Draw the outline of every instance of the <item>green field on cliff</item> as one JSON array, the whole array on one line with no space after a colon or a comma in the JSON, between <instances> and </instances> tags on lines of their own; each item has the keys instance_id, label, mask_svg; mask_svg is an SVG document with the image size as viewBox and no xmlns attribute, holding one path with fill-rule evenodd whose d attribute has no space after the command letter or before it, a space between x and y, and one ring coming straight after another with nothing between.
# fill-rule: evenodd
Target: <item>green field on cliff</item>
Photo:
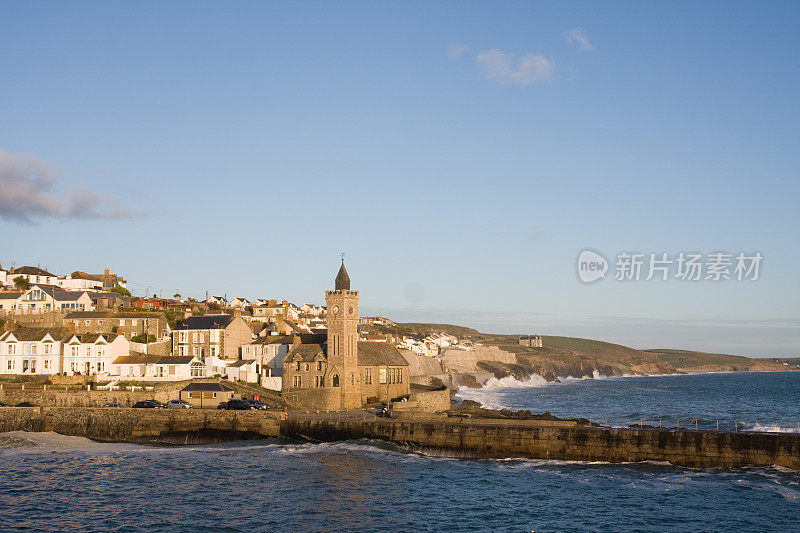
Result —
<instances>
[{"instance_id":1,"label":"green field on cliff","mask_svg":"<svg viewBox=\"0 0 800 533\"><path fill-rule=\"evenodd\" d=\"M383 332L421 338L433 333L442 332L483 344L497 346L506 351L516 354L520 363L543 372L551 372L562 375L566 372L585 372L587 368L595 368L610 375L629 373L670 373L688 371L800 370L800 359L764 359L687 350L667 349L656 349L640 350L622 345L591 339L542 335L543 348L528 348L518 344L519 335L507 335L482 333L471 328L447 324L415 323L399 323L391 327L385 328Z\"/></svg>"}]
</instances>

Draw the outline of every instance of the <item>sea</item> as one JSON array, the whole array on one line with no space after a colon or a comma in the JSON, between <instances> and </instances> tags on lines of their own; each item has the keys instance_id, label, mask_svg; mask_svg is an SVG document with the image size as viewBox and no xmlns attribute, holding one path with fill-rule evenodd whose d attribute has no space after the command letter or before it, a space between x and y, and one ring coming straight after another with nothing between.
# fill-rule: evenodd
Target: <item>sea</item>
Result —
<instances>
[{"instance_id":1,"label":"sea","mask_svg":"<svg viewBox=\"0 0 800 533\"><path fill-rule=\"evenodd\" d=\"M472 460L418 454L399 446L375 441L354 441L326 444L263 440L187 446L162 446L101 443L49 433L0 433L0 531L188 531L516 531L800 531L800 472L777 467L721 469L693 469L652 462L619 464L520 459ZM800 373L787 372L604 378L595 376L565 379L561 382L493 380L484 389L460 391L459 398L476 400L489 407L521 409L585 418L615 426L635 424L709 428L730 431L796 431L800 416Z\"/></svg>"}]
</instances>

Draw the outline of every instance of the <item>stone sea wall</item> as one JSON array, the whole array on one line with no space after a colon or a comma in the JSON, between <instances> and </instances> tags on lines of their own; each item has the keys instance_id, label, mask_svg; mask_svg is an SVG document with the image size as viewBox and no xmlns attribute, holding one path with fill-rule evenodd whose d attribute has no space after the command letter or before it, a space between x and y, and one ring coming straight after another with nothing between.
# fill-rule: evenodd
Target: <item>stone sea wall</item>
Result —
<instances>
[{"instance_id":1,"label":"stone sea wall","mask_svg":"<svg viewBox=\"0 0 800 533\"><path fill-rule=\"evenodd\" d=\"M523 457L527 458L614 462L665 461L676 465L701 468L779 465L787 468L800 469L800 435L616 429L583 427L573 424L556 424L539 421L468 421L416 421L364 422L302 421L289 420L282 422L282 435L287 436L299 435L321 441L367 438L385 440L406 445L417 450L462 457L485 458Z\"/></svg>"},{"instance_id":2,"label":"stone sea wall","mask_svg":"<svg viewBox=\"0 0 800 533\"><path fill-rule=\"evenodd\" d=\"M800 435L659 430L655 429L618 429L589 427L570 420L484 420L448 418L444 415L430 415L428 419L406 420L378 419L342 420L322 414L306 414L305 418L285 417L280 411L238 411L75 408L44 407L40 408L0 408L0 431L53 431L65 435L82 436L101 441L197 443L252 438L280 437L321 442L355 439L378 439L392 442L425 452L460 457L483 458L506 458L511 457L612 462L664 461L677 465L697 468L777 465L800 470Z\"/></svg>"}]
</instances>

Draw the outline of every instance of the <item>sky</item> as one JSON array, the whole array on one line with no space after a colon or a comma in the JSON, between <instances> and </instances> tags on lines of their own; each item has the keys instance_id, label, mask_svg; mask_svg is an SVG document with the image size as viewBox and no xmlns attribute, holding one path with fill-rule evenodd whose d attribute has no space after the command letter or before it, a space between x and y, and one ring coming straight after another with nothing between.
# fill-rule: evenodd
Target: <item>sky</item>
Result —
<instances>
[{"instance_id":1,"label":"sky","mask_svg":"<svg viewBox=\"0 0 800 533\"><path fill-rule=\"evenodd\" d=\"M4 266L40 265L57 274L108 267L126 278L133 293L203 297L208 293L322 303L344 254L354 289L360 290L362 314L383 314L400 321L458 323L484 331L589 337L641 348L681 348L755 356L800 356L800 301L798 233L800 190L800 3L676 2L665 3L565 2L3 2L0 23L0 263ZM762 254L758 280L615 280L615 261L622 252ZM600 253L610 264L606 277L589 284L578 279L577 257L586 248Z\"/></svg>"}]
</instances>

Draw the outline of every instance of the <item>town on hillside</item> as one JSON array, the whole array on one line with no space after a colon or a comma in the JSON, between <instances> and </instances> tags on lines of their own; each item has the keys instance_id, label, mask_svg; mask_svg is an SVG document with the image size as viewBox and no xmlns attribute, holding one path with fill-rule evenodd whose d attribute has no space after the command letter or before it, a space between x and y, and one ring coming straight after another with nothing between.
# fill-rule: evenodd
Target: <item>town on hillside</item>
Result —
<instances>
[{"instance_id":1,"label":"town on hillside","mask_svg":"<svg viewBox=\"0 0 800 533\"><path fill-rule=\"evenodd\" d=\"M310 409L353 409L372 404L403 402L410 407L427 403L424 396L434 390L444 391L458 387L453 374L480 359L490 359L482 345L440 331L418 336L394 333L395 322L383 316L360 316L358 310L359 292L351 289L349 276L342 260L333 289L325 291L325 305L291 303L286 300L209 295L202 301L176 294L171 298L131 296L125 278L106 268L101 275L77 271L61 276L40 267L0 268L0 376L4 379L26 379L75 384L102 390L137 390L157 383L193 380L251 384L280 393L289 404ZM542 346L540 335L520 336L519 345L533 347ZM203 407L215 407L218 402L206 401Z\"/></svg>"}]
</instances>

